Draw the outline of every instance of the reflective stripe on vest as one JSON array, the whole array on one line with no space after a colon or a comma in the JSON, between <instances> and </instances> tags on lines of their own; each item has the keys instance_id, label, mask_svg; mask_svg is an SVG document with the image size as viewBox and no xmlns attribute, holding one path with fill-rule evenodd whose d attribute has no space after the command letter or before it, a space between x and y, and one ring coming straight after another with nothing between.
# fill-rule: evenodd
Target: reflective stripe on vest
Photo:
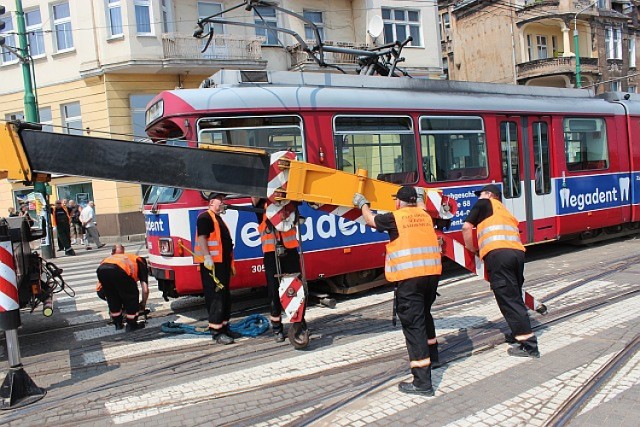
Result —
<instances>
[{"instance_id":1,"label":"reflective stripe on vest","mask_svg":"<svg viewBox=\"0 0 640 427\"><path fill-rule=\"evenodd\" d=\"M138 281L138 275L137 256L132 254L114 254L107 258L102 261L101 264L111 264L116 265L124 271L128 276L132 278L136 281Z\"/></svg>"},{"instance_id":2,"label":"reflective stripe on vest","mask_svg":"<svg viewBox=\"0 0 640 427\"><path fill-rule=\"evenodd\" d=\"M481 222L477 227L477 233L480 256L483 259L491 250L498 249L513 249L525 251L525 249L521 242L517 219L507 210L501 202L493 199L489 199L492 206L493 214Z\"/></svg>"},{"instance_id":3,"label":"reflective stripe on vest","mask_svg":"<svg viewBox=\"0 0 640 427\"><path fill-rule=\"evenodd\" d=\"M210 255L214 263L220 263L223 259L220 227L215 214L209 210L205 211L209 214L212 219L214 225L214 229L212 233L210 233L207 239L207 251ZM202 253L198 239L197 231L196 233L195 240L195 251L194 262L203 263L205 258L200 254Z\"/></svg>"},{"instance_id":4,"label":"reflective stripe on vest","mask_svg":"<svg viewBox=\"0 0 640 427\"><path fill-rule=\"evenodd\" d=\"M423 209L415 207L405 207L393 213L399 233L399 237L387 245L387 253L385 265L385 277L390 281L397 281L417 277L440 274L442 269L441 264L441 252L431 218Z\"/></svg>"},{"instance_id":5,"label":"reflective stripe on vest","mask_svg":"<svg viewBox=\"0 0 640 427\"><path fill-rule=\"evenodd\" d=\"M260 233L263 253L274 252L278 241L278 235L281 243L288 249L294 249L298 247L297 233L295 228L282 232L277 232L273 226L267 227L267 218L265 214L262 222L259 226L258 229ZM267 232L268 228L271 232Z\"/></svg>"}]
</instances>

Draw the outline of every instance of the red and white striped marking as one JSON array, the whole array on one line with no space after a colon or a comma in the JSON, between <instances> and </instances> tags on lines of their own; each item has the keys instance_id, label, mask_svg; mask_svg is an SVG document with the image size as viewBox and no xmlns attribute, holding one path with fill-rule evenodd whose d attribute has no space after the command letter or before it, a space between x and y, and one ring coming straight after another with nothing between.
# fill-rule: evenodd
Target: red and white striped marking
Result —
<instances>
[{"instance_id":1,"label":"red and white striped marking","mask_svg":"<svg viewBox=\"0 0 640 427\"><path fill-rule=\"evenodd\" d=\"M438 236L442 238L444 242L443 247L443 255L452 260L472 272L488 281L488 277L482 260L474 253L469 250L461 243L455 240L450 236L443 233L438 233ZM538 311L542 308L542 304L531 295L523 289L522 292L522 296L526 307L531 310Z\"/></svg>"},{"instance_id":2,"label":"red and white striped marking","mask_svg":"<svg viewBox=\"0 0 640 427\"><path fill-rule=\"evenodd\" d=\"M296 204L289 201L279 201L275 199L279 191L286 191L288 180L288 170L284 169L281 170L278 164L281 159L286 160L295 160L296 156L295 153L288 151L281 151L271 155L270 161L269 180L267 187L267 194L268 204L266 208L266 215L274 226L279 231L287 231L295 226L295 212Z\"/></svg>"},{"instance_id":3,"label":"red and white striped marking","mask_svg":"<svg viewBox=\"0 0 640 427\"><path fill-rule=\"evenodd\" d=\"M291 322L299 322L303 320L303 316L305 300L304 288L302 282L297 274L289 274L281 276L280 281L279 292L281 304L288 320Z\"/></svg>"},{"instance_id":4,"label":"red and white striped marking","mask_svg":"<svg viewBox=\"0 0 640 427\"><path fill-rule=\"evenodd\" d=\"M17 282L15 268L15 264L13 256L13 249L10 241L6 241L4 242L0 242L0 312L10 311L19 309Z\"/></svg>"},{"instance_id":5,"label":"red and white striped marking","mask_svg":"<svg viewBox=\"0 0 640 427\"><path fill-rule=\"evenodd\" d=\"M425 189L425 201L426 209L432 218L452 219L457 210L457 202L452 198L443 195L442 191L431 189Z\"/></svg>"}]
</instances>

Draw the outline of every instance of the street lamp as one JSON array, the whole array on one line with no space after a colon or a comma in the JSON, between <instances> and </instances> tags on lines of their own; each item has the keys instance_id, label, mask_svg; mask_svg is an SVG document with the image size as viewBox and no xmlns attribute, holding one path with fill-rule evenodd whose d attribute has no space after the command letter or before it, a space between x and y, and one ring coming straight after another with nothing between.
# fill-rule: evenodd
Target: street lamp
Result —
<instances>
[{"instance_id":1,"label":"street lamp","mask_svg":"<svg viewBox=\"0 0 640 427\"><path fill-rule=\"evenodd\" d=\"M598 3L598 0L596 0L581 10L576 13L574 17L574 45L575 55L576 61L575 59L576 79L576 87L581 89L581 73L580 60L579 47L578 34L577 19L578 15L589 9Z\"/></svg>"}]
</instances>

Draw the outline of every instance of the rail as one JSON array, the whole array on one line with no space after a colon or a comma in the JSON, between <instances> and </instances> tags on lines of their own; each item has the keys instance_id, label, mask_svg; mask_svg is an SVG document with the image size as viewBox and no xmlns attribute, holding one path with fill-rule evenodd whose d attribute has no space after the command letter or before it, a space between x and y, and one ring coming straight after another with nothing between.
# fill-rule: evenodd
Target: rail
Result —
<instances>
[{"instance_id":1,"label":"rail","mask_svg":"<svg viewBox=\"0 0 640 427\"><path fill-rule=\"evenodd\" d=\"M211 42L207 49L202 53L201 51L205 44L202 40L196 39L191 35L175 33L162 33L163 59L218 60L262 60L262 54L261 48L264 38L260 37L248 37L225 34L214 34Z\"/></svg>"}]
</instances>

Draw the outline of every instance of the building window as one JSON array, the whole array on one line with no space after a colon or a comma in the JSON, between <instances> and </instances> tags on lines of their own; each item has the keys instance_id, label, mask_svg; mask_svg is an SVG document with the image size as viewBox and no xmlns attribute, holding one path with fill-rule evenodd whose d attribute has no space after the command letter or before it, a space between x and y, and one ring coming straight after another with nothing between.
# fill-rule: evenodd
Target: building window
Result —
<instances>
[{"instance_id":1,"label":"building window","mask_svg":"<svg viewBox=\"0 0 640 427\"><path fill-rule=\"evenodd\" d=\"M39 57L45 55L44 37L43 37L41 13L39 9L29 11L25 12L26 31L28 35L29 50L31 57Z\"/></svg>"},{"instance_id":2,"label":"building window","mask_svg":"<svg viewBox=\"0 0 640 427\"><path fill-rule=\"evenodd\" d=\"M536 37L537 51L537 59L544 59L548 58L547 41L547 37L542 35L537 35Z\"/></svg>"},{"instance_id":3,"label":"building window","mask_svg":"<svg viewBox=\"0 0 640 427\"><path fill-rule=\"evenodd\" d=\"M19 120L24 121L25 117L24 118L24 113L21 111L18 112L10 113L5 114L5 121L12 121Z\"/></svg>"},{"instance_id":4,"label":"building window","mask_svg":"<svg viewBox=\"0 0 640 427\"><path fill-rule=\"evenodd\" d=\"M50 107L43 107L39 109L39 113L40 123L42 126L42 131L53 132L53 128L52 111Z\"/></svg>"},{"instance_id":5,"label":"building window","mask_svg":"<svg viewBox=\"0 0 640 427\"><path fill-rule=\"evenodd\" d=\"M228 46L225 39L214 37L205 52L203 52L203 56L210 59L224 59L229 57L228 52ZM223 8L221 3L201 2L197 3L199 19L207 18L222 11ZM205 34L212 30L214 35L224 34L224 25L217 23L215 24L210 23L205 25ZM202 42L202 48L204 48L208 41L206 37Z\"/></svg>"},{"instance_id":6,"label":"building window","mask_svg":"<svg viewBox=\"0 0 640 427\"><path fill-rule=\"evenodd\" d=\"M622 59L622 45L621 28L609 27L605 27L605 47L606 51L607 59Z\"/></svg>"},{"instance_id":7,"label":"building window","mask_svg":"<svg viewBox=\"0 0 640 427\"><path fill-rule=\"evenodd\" d=\"M53 14L54 38L55 39L56 51L60 52L74 49L69 2L57 4L52 6Z\"/></svg>"},{"instance_id":8,"label":"building window","mask_svg":"<svg viewBox=\"0 0 640 427\"><path fill-rule=\"evenodd\" d=\"M321 40L325 40L324 28L323 17L323 12L317 11L304 10L303 13L304 18L314 23L318 29L319 34ZM312 27L306 24L304 25L305 31L305 40L316 40L315 34Z\"/></svg>"},{"instance_id":9,"label":"building window","mask_svg":"<svg viewBox=\"0 0 640 427\"><path fill-rule=\"evenodd\" d=\"M614 81L612 82L611 83L611 91L614 92L619 92L621 89L620 81Z\"/></svg>"},{"instance_id":10,"label":"building window","mask_svg":"<svg viewBox=\"0 0 640 427\"><path fill-rule=\"evenodd\" d=\"M441 40L445 40L446 41L450 40L450 16L448 12L443 13L445 14L440 15L440 20L441 36Z\"/></svg>"},{"instance_id":11,"label":"building window","mask_svg":"<svg viewBox=\"0 0 640 427\"><path fill-rule=\"evenodd\" d=\"M628 92L631 93L637 93L637 86L633 85L635 86L629 86L628 88Z\"/></svg>"},{"instance_id":12,"label":"building window","mask_svg":"<svg viewBox=\"0 0 640 427\"><path fill-rule=\"evenodd\" d=\"M145 131L146 122L145 121L146 105L153 99L154 95L147 95L144 94L140 95L130 95L130 105L132 125L133 134L136 141L144 140L148 140L148 137Z\"/></svg>"},{"instance_id":13,"label":"building window","mask_svg":"<svg viewBox=\"0 0 640 427\"><path fill-rule=\"evenodd\" d=\"M161 3L162 20L163 26L163 32L166 33L173 32L173 20L172 5L171 0L162 0Z\"/></svg>"},{"instance_id":14,"label":"building window","mask_svg":"<svg viewBox=\"0 0 640 427\"><path fill-rule=\"evenodd\" d=\"M0 21L4 22L5 28L0 32L0 36L4 37L5 41L5 45L13 47L17 47L16 41L15 34L13 34L13 24L10 13L0 18ZM2 46L1 63L3 64L10 63L14 63L17 61L17 57L8 50Z\"/></svg>"},{"instance_id":15,"label":"building window","mask_svg":"<svg viewBox=\"0 0 640 427\"><path fill-rule=\"evenodd\" d=\"M152 35L151 20L151 5L150 0L134 0L134 4L136 21L136 30L138 35Z\"/></svg>"},{"instance_id":16,"label":"building window","mask_svg":"<svg viewBox=\"0 0 640 427\"><path fill-rule=\"evenodd\" d=\"M121 7L121 0L108 0L107 8L109 27L109 32L111 37L119 36L123 34L122 18Z\"/></svg>"},{"instance_id":17,"label":"building window","mask_svg":"<svg viewBox=\"0 0 640 427\"><path fill-rule=\"evenodd\" d=\"M634 36L632 35L629 39L629 67L631 68L635 68L636 66L636 40Z\"/></svg>"},{"instance_id":18,"label":"building window","mask_svg":"<svg viewBox=\"0 0 640 427\"><path fill-rule=\"evenodd\" d=\"M260 25L265 25L269 27L277 27L277 21L276 10L271 7L260 6L258 7L254 7L254 23ZM277 32L266 28L255 28L256 36L263 37L266 39L263 43L265 45L277 45L278 41Z\"/></svg>"},{"instance_id":19,"label":"building window","mask_svg":"<svg viewBox=\"0 0 640 427\"><path fill-rule=\"evenodd\" d=\"M409 46L422 46L420 34L420 13L416 10L382 8L382 15L384 23L384 31L385 43L392 43L396 41L405 41L409 35L414 39L409 44Z\"/></svg>"},{"instance_id":20,"label":"building window","mask_svg":"<svg viewBox=\"0 0 640 427\"><path fill-rule=\"evenodd\" d=\"M63 129L64 133L75 135L83 135L82 120L81 115L80 102L75 102L73 103L65 104L61 105L61 112Z\"/></svg>"}]
</instances>

